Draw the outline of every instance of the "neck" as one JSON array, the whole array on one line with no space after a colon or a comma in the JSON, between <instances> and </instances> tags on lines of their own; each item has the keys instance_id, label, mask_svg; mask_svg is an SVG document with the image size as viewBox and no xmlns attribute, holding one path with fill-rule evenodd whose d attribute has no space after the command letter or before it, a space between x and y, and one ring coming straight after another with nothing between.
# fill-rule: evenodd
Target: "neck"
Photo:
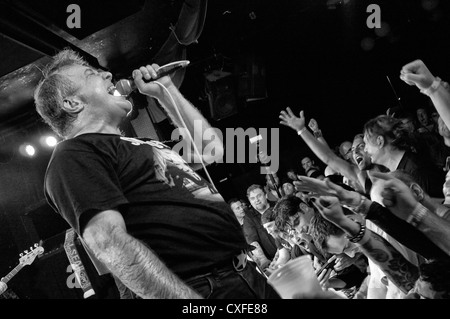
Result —
<instances>
[{"instance_id":1,"label":"neck","mask_svg":"<svg viewBox=\"0 0 450 319\"><path fill-rule=\"evenodd\" d=\"M256 210L261 214L262 214L271 206L267 203L265 207L261 210L259 210L255 208L255 210Z\"/></svg>"},{"instance_id":2,"label":"neck","mask_svg":"<svg viewBox=\"0 0 450 319\"><path fill-rule=\"evenodd\" d=\"M92 122L87 124L83 124L80 120L80 123L76 123L70 134L67 135L67 138L73 138L85 134L92 133L113 134L122 135L118 125L113 125L104 121Z\"/></svg>"},{"instance_id":3,"label":"neck","mask_svg":"<svg viewBox=\"0 0 450 319\"><path fill-rule=\"evenodd\" d=\"M397 168L405 152L404 150L395 149L389 146L385 146L388 148L380 158L378 162L378 164L384 165L385 166L391 171L395 171Z\"/></svg>"},{"instance_id":4,"label":"neck","mask_svg":"<svg viewBox=\"0 0 450 319\"><path fill-rule=\"evenodd\" d=\"M244 217L237 217L237 219L240 225L243 225L244 221Z\"/></svg>"}]
</instances>

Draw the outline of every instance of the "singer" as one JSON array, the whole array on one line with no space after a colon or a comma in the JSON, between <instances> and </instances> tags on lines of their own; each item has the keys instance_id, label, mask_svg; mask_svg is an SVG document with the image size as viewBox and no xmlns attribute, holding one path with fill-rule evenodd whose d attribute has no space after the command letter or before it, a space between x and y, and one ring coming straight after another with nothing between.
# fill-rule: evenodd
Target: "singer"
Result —
<instances>
[{"instance_id":1,"label":"singer","mask_svg":"<svg viewBox=\"0 0 450 319\"><path fill-rule=\"evenodd\" d=\"M43 78L36 88L34 97L37 111L51 128L64 139L55 148L47 168L44 187L47 201L78 233L98 260L105 265L117 281L119 287L123 284L137 298L210 298L233 299L280 298L251 263L246 263L247 244L240 225L229 207L211 185L194 172L179 155L160 142L121 135L119 125L130 111L132 105L124 96L115 96L111 73L96 71L73 51L65 50L55 56L45 70ZM185 99L168 76L152 81L157 75L157 65L142 67L133 71L133 79L140 93L156 98L165 109L175 125L186 128L192 135L182 137L187 139L195 135L193 121L202 121L204 130L212 128L199 111ZM224 150L220 140L202 142L216 143L216 150Z\"/></svg>"}]
</instances>

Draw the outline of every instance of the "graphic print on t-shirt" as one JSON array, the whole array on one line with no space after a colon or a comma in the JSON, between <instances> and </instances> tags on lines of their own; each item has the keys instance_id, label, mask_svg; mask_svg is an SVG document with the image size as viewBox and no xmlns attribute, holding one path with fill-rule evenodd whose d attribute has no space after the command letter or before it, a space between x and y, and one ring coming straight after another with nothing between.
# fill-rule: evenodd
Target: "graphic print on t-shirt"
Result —
<instances>
[{"instance_id":1,"label":"graphic print on t-shirt","mask_svg":"<svg viewBox=\"0 0 450 319\"><path fill-rule=\"evenodd\" d=\"M157 178L172 187L181 187L186 189L196 198L208 200L223 201L222 196L218 193L198 174L192 169L180 155L161 142L153 140L145 141L139 139L126 137L121 137L122 140L127 141L137 146L144 145L148 145L152 146L154 156L155 168L157 174Z\"/></svg>"}]
</instances>

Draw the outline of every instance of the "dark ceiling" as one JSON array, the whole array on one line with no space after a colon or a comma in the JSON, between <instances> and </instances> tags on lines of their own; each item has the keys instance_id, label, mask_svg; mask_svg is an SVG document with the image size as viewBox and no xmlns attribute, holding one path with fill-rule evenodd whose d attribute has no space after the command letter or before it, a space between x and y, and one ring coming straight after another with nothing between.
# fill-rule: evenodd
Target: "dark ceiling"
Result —
<instances>
[{"instance_id":1,"label":"dark ceiling","mask_svg":"<svg viewBox=\"0 0 450 319\"><path fill-rule=\"evenodd\" d=\"M171 34L171 30L177 23L184 5L195 11L196 6L205 10L205 19L197 22L197 28L204 22L204 28L200 29L198 41L187 47L187 57L192 63L186 77L193 79L211 66L211 57L221 57L216 62L238 65L250 57L260 59L266 68L269 97L274 99L277 110L286 105L300 104L313 111L339 107L358 114L365 103L380 105L373 114L392 104L396 104L400 94L408 91L398 80L397 74L401 65L420 56L433 66L440 67L448 58L449 12L448 0L394 0L376 1L354 0L282 0L276 1L254 0L203 1L161 0L96 1L26 0L0 0L0 131L6 134L35 124L36 117L31 95L40 76L40 70L52 54L64 47L69 46L83 53L95 63L119 76L129 74L134 67L163 58L158 55ZM367 6L372 3L380 4L381 18L387 27L380 30L369 29L366 25ZM81 10L81 28L68 28L67 21L72 12L67 10L71 3L78 4ZM201 89L184 84L194 99L201 95Z\"/></svg>"}]
</instances>

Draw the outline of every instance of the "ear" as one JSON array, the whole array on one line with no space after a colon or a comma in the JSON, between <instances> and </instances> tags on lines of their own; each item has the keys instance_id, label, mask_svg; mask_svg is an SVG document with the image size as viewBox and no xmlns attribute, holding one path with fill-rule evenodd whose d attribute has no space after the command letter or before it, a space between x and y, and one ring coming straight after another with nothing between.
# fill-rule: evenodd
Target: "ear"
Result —
<instances>
[{"instance_id":1,"label":"ear","mask_svg":"<svg viewBox=\"0 0 450 319\"><path fill-rule=\"evenodd\" d=\"M410 185L410 189L411 189L416 199L420 202L422 202L423 201L425 197L425 193L421 187L418 184L414 183Z\"/></svg>"},{"instance_id":2,"label":"ear","mask_svg":"<svg viewBox=\"0 0 450 319\"><path fill-rule=\"evenodd\" d=\"M77 114L81 112L84 108L84 104L79 98L75 97L72 97L64 99L62 108L67 112L73 114Z\"/></svg>"},{"instance_id":3,"label":"ear","mask_svg":"<svg viewBox=\"0 0 450 319\"><path fill-rule=\"evenodd\" d=\"M377 146L380 148L382 148L384 146L385 140L383 136L379 135L378 137L377 135L376 142Z\"/></svg>"}]
</instances>

